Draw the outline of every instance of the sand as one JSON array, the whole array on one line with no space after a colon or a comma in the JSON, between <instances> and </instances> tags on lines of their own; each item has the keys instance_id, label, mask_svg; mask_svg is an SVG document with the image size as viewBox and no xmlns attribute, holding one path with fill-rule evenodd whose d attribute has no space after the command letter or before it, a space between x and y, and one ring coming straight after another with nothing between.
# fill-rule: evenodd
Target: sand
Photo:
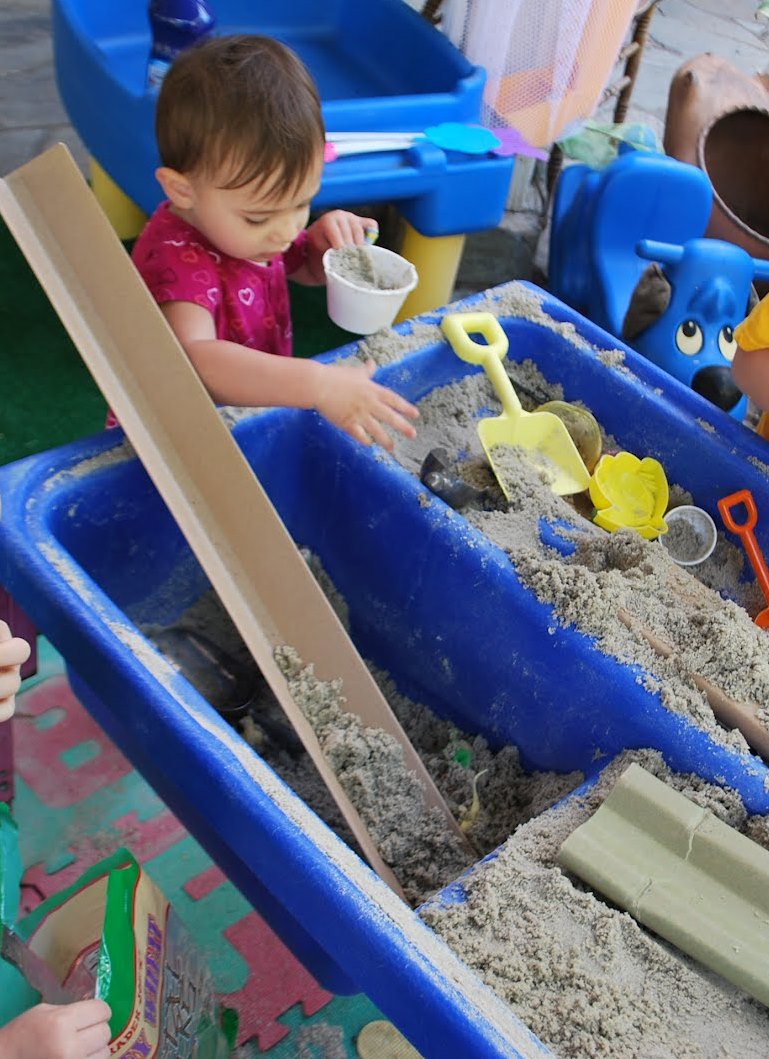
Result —
<instances>
[{"instance_id":1,"label":"sand","mask_svg":"<svg viewBox=\"0 0 769 1059\"><path fill-rule=\"evenodd\" d=\"M631 916L604 903L556 864L558 849L568 835L595 811L625 767L634 760L730 824L750 834L744 809L738 796L694 777L669 772L658 753L627 752L603 772L599 784L583 797L574 797L520 827L493 858L482 863L461 881L464 901L433 899L419 913L561 1059L604 1057L611 1059L764 1059L769 1049L769 1010L639 926Z\"/></svg>"},{"instance_id":2,"label":"sand","mask_svg":"<svg viewBox=\"0 0 769 1059\"><path fill-rule=\"evenodd\" d=\"M646 541L630 530L608 535L586 519L582 500L556 497L518 449L510 447L505 458L504 477L510 500L506 503L497 486L497 502L464 511L468 520L508 555L519 577L541 600L552 605L557 621L597 638L602 652L645 669L649 687L658 688L665 707L687 715L718 742L742 750L748 748L740 732L724 730L715 720L707 701L691 680L690 673L700 673L735 700L759 703L761 717L769 723L769 660L764 633L751 620L763 604L756 584L742 582L743 553L720 533L713 555L698 567L680 568L658 543ZM477 436L476 419L479 408L496 415L501 408L490 384L482 373L433 390L420 403L420 428L416 440L396 438L395 456L415 476L425 452L441 444L457 460L456 470L472 484L495 487ZM530 360L505 362L523 406L529 410L546 401L563 399L562 387L550 383ZM485 307L503 314L543 317L537 297L513 283ZM623 609L640 625L675 648L675 661L661 658L638 631L631 631L618 618ZM539 516L560 527L558 533L569 556L541 541ZM605 350L599 356L613 370L627 371L621 351ZM671 483L671 506L693 501L677 483ZM545 319L539 321L572 338L573 327ZM606 451L618 447L614 438L602 435Z\"/></svg>"},{"instance_id":3,"label":"sand","mask_svg":"<svg viewBox=\"0 0 769 1059\"><path fill-rule=\"evenodd\" d=\"M614 1059L702 1059L764 1057L769 1051L769 1016L766 1009L653 937L629 916L611 908L554 865L559 842L598 805L611 779L604 778L598 791L545 811L581 781L580 775L525 774L514 746L492 752L482 738L466 733L399 695L386 673L374 675L457 819L465 824L480 856L501 848L463 879L466 901L448 904L435 897L420 914L561 1059L610 1056ZM769 703L769 675L764 636L750 621L759 604L754 589L741 584L742 553L721 536L713 557L692 572L675 565L662 547L628 531L609 535L593 526L572 501L555 497L523 458L519 462L508 504L495 484L477 442L474 418L478 407L499 408L486 376L476 375L432 393L422 401L419 442L397 441L396 458L416 476L426 451L441 444L456 458L456 467L469 483L491 490L493 501L465 512L468 520L507 553L521 580L554 609L554 620L596 637L605 653L643 667L667 708L684 713L717 742L745 750L742 735L721 729L689 673L702 673L736 699ZM441 834L391 742L349 718L338 684L318 681L287 646L280 657L296 698L314 725L327 755L413 904L418 904L466 868L466 857ZM305 755L288 749L265 721L272 707L266 695L241 727L271 765L343 836L337 813ZM646 751L641 762L757 841L768 844L767 818L749 818L736 793L668 772L658 755ZM359 356L386 363L440 338L436 326L419 323L408 336L384 331L359 344ZM508 366L525 408L564 397L529 361ZM472 307L537 318L538 301L529 291L512 289ZM676 661L664 660L618 619L619 608L676 648ZM537 521L541 514L551 522L562 521L565 552L541 542ZM606 349L599 354L610 370L627 371L621 350ZM575 340L572 326L544 319L543 323ZM670 492L674 504L692 501L674 482ZM229 650L234 629L224 633ZM425 491L418 502L432 502Z\"/></svg>"},{"instance_id":4,"label":"sand","mask_svg":"<svg viewBox=\"0 0 769 1059\"><path fill-rule=\"evenodd\" d=\"M708 541L707 537L700 527L681 519L670 522L667 534L660 541L673 559L679 563L695 563L704 552Z\"/></svg>"},{"instance_id":5,"label":"sand","mask_svg":"<svg viewBox=\"0 0 769 1059\"><path fill-rule=\"evenodd\" d=\"M365 728L346 712L338 683L318 681L290 648L278 652L295 698L312 721L325 752L376 841L415 905L469 868L461 883L466 900L444 904L440 896L420 907L420 915L561 1059L604 1057L615 1059L711 1059L761 1057L769 1029L769 1011L652 935L626 914L610 907L556 865L557 851L565 837L597 808L624 767L634 759L723 820L769 848L769 822L766 817L749 817L738 795L693 776L670 772L656 751L630 751L608 766L585 796L564 798L584 780L581 774L525 773L512 745L493 752L482 737L470 735L403 696L384 672L372 670L386 697L458 820L469 819L474 782L479 792L477 814L469 832L481 856L499 850L473 868L442 832L443 823L425 812L420 792L404 768L399 746L381 732ZM346 837L337 812L307 755L261 733L256 742L262 755L319 814ZM216 597L210 592L182 616L183 623L201 629L239 656L245 650ZM280 706L266 694L242 726L246 735ZM339 609L344 607L313 556L305 555Z\"/></svg>"},{"instance_id":6,"label":"sand","mask_svg":"<svg viewBox=\"0 0 769 1059\"><path fill-rule=\"evenodd\" d=\"M329 258L329 266L333 273L358 288L374 290L397 290L403 283L386 276L377 270L373 257L368 251L367 247L348 246L334 251Z\"/></svg>"},{"instance_id":7,"label":"sand","mask_svg":"<svg viewBox=\"0 0 769 1059\"><path fill-rule=\"evenodd\" d=\"M440 814L426 809L421 789L407 769L398 743L380 730L364 728L355 716L344 711L344 698L337 682L319 681L289 646L278 657L295 699L310 720L327 757L387 863L392 867L413 906L451 881L474 862L459 845ZM401 696L387 673L371 668L377 683L458 821L467 821L472 809L475 777L478 797L477 811L467 832L480 857L498 847L520 823L541 811L583 781L582 773L525 773L514 746L491 750L483 737L463 732L422 705ZM235 722L243 736L277 772L352 848L358 848L312 761L286 727L282 710L249 657L248 651L216 595L209 591L179 617L172 627L197 630L253 674L254 697L247 717ZM346 621L346 606L313 556L303 553L341 619ZM174 641L166 636L166 627L144 624L143 631L162 650ZM198 690L209 699L222 683L214 672L208 682L198 681Z\"/></svg>"},{"instance_id":8,"label":"sand","mask_svg":"<svg viewBox=\"0 0 769 1059\"><path fill-rule=\"evenodd\" d=\"M322 681L315 677L312 667L305 665L292 648L284 647L276 652L277 661L288 682L294 701L298 703L312 725L324 755L362 819L383 859L394 871L410 904L418 903L424 896L454 879L468 864L469 859L459 838L450 831L440 810L426 805L420 781L406 766L401 746L392 736L380 730L364 726L357 717L345 710L339 681Z\"/></svg>"}]
</instances>

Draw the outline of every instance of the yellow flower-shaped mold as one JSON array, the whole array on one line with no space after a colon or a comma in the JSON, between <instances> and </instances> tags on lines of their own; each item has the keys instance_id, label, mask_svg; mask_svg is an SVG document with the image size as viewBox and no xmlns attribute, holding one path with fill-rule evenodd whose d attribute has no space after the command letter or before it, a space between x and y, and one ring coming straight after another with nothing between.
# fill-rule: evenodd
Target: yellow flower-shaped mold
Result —
<instances>
[{"instance_id":1,"label":"yellow flower-shaped mold","mask_svg":"<svg viewBox=\"0 0 769 1059\"><path fill-rule=\"evenodd\" d=\"M615 455L606 454L601 457L591 478L589 492L596 511L592 521L610 532L623 528L631 528L650 541L667 532L668 528L663 516L669 503L669 489L664 469L658 461L650 457L641 459L628 452L620 452Z\"/></svg>"}]
</instances>

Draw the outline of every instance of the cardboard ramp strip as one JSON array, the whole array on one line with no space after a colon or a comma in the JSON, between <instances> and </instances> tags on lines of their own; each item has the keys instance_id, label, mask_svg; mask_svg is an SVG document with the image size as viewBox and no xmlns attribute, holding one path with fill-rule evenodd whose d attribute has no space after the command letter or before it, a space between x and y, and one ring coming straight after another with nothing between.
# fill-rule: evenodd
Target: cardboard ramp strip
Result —
<instances>
[{"instance_id":1,"label":"cardboard ramp strip","mask_svg":"<svg viewBox=\"0 0 769 1059\"><path fill-rule=\"evenodd\" d=\"M769 1005L769 852L634 763L622 775L607 798L590 819L575 830L561 846L559 862L655 932L763 1003Z\"/></svg>"},{"instance_id":2,"label":"cardboard ramp strip","mask_svg":"<svg viewBox=\"0 0 769 1059\"><path fill-rule=\"evenodd\" d=\"M428 807L438 807L452 831L471 849L438 790L310 571L266 494L219 415L211 399L97 203L66 147L60 143L0 181L0 211L92 374L313 761L374 870L402 897L402 890L323 755L313 729L294 700L272 654L277 646L291 645L321 680L341 679L347 707L364 725L384 730L400 743L407 765L420 779Z\"/></svg>"}]
</instances>

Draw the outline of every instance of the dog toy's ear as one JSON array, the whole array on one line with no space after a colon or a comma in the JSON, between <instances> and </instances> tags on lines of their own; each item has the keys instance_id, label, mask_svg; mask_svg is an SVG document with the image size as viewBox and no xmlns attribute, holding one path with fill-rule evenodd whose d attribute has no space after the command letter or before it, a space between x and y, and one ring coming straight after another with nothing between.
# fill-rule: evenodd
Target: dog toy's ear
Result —
<instances>
[{"instance_id":1,"label":"dog toy's ear","mask_svg":"<svg viewBox=\"0 0 769 1059\"><path fill-rule=\"evenodd\" d=\"M622 339L632 340L650 326L665 313L670 303L672 291L671 285L658 263L652 263L645 269L634 290L622 326Z\"/></svg>"}]
</instances>

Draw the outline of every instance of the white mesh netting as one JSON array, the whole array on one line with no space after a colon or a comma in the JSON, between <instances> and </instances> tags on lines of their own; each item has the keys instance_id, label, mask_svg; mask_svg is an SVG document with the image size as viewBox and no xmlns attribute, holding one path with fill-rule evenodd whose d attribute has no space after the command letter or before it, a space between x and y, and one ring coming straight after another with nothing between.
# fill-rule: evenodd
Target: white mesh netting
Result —
<instances>
[{"instance_id":1,"label":"white mesh netting","mask_svg":"<svg viewBox=\"0 0 769 1059\"><path fill-rule=\"evenodd\" d=\"M483 123L492 128L514 127L532 143L543 148L574 131L578 124L592 114L606 86L640 0L446 0L441 10L443 31L471 62L484 67L489 75L484 95Z\"/></svg>"}]
</instances>

